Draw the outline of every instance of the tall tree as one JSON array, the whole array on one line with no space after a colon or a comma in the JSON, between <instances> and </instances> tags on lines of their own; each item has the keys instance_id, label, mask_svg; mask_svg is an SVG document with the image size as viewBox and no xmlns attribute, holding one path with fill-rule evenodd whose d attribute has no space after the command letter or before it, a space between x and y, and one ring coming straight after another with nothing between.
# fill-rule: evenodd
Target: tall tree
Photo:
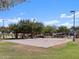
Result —
<instances>
[{"instance_id":1,"label":"tall tree","mask_svg":"<svg viewBox=\"0 0 79 59\"><path fill-rule=\"evenodd\" d=\"M37 34L41 34L44 26L43 23L39 22L38 22L34 23L33 33L34 31L36 34L37 36Z\"/></svg>"},{"instance_id":2,"label":"tall tree","mask_svg":"<svg viewBox=\"0 0 79 59\"><path fill-rule=\"evenodd\" d=\"M27 1L25 0L0 0L0 11L4 11L9 9L9 8L13 7L18 4L22 4L20 3ZM4 21L3 23L3 31L4 29ZM4 38L4 30L3 32L3 40Z\"/></svg>"},{"instance_id":3,"label":"tall tree","mask_svg":"<svg viewBox=\"0 0 79 59\"><path fill-rule=\"evenodd\" d=\"M68 33L70 30L65 26L60 26L57 31L57 32Z\"/></svg>"},{"instance_id":4,"label":"tall tree","mask_svg":"<svg viewBox=\"0 0 79 59\"><path fill-rule=\"evenodd\" d=\"M21 22L20 20L18 24L19 28L19 33L22 33L22 37L23 39L26 33L28 33L26 34L32 33L32 22L29 20L21 20Z\"/></svg>"},{"instance_id":5,"label":"tall tree","mask_svg":"<svg viewBox=\"0 0 79 59\"><path fill-rule=\"evenodd\" d=\"M23 39L25 36L25 34L31 34L30 37L33 38L36 34L40 34L42 31L44 25L42 23L38 22L35 23L29 20L22 20L17 23L18 24L13 24L9 25L9 27L11 31L12 33L13 31L13 33L18 35L18 33L19 33L23 34L21 35ZM17 39L17 36L16 37Z\"/></svg>"},{"instance_id":6,"label":"tall tree","mask_svg":"<svg viewBox=\"0 0 79 59\"><path fill-rule=\"evenodd\" d=\"M9 7L14 7L14 6L23 2L27 0L0 0L0 10L3 10L1 11L11 8Z\"/></svg>"},{"instance_id":7,"label":"tall tree","mask_svg":"<svg viewBox=\"0 0 79 59\"><path fill-rule=\"evenodd\" d=\"M44 34L49 33L47 34L52 35L52 33L56 32L56 28L52 27L54 26L47 25L46 28L45 26L43 30Z\"/></svg>"},{"instance_id":8,"label":"tall tree","mask_svg":"<svg viewBox=\"0 0 79 59\"><path fill-rule=\"evenodd\" d=\"M17 24L10 24L9 27L10 32L14 33L15 34L15 38L18 38L19 28Z\"/></svg>"}]
</instances>

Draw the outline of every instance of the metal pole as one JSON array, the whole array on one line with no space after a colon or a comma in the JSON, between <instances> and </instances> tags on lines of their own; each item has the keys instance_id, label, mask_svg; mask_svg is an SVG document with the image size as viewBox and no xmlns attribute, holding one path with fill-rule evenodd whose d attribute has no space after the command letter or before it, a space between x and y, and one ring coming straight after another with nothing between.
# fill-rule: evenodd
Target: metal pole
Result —
<instances>
[{"instance_id":1,"label":"metal pole","mask_svg":"<svg viewBox=\"0 0 79 59\"><path fill-rule=\"evenodd\" d=\"M76 35L75 28L75 11L71 11L72 14L73 12L73 42L75 42Z\"/></svg>"},{"instance_id":2,"label":"metal pole","mask_svg":"<svg viewBox=\"0 0 79 59\"><path fill-rule=\"evenodd\" d=\"M3 40L4 38L4 19L3 21Z\"/></svg>"},{"instance_id":3,"label":"metal pole","mask_svg":"<svg viewBox=\"0 0 79 59\"><path fill-rule=\"evenodd\" d=\"M33 19L32 29L32 33L31 36L33 37L31 37L33 40L34 33L33 29L34 31L34 25L35 19Z\"/></svg>"}]
</instances>

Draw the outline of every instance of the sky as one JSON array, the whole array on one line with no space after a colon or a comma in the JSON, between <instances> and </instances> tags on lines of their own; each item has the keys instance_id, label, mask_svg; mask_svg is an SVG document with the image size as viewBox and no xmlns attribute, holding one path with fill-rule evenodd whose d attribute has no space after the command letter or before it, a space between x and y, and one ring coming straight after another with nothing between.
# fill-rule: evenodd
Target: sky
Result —
<instances>
[{"instance_id":1,"label":"sky","mask_svg":"<svg viewBox=\"0 0 79 59\"><path fill-rule=\"evenodd\" d=\"M44 25L49 25L54 26L52 25L61 26L65 26L69 27L73 26L73 16L71 12L70 14L70 11L75 10L76 22L76 26L78 26L79 24L79 0L30 0L29 2L25 2L16 6L13 7L8 10L4 11L0 11L0 25L1 27L3 23L2 20L4 20L5 24L4 22L5 26L8 26L9 24L16 23L22 19L28 19L33 20L35 17L36 21L38 21L44 23Z\"/></svg>"}]
</instances>

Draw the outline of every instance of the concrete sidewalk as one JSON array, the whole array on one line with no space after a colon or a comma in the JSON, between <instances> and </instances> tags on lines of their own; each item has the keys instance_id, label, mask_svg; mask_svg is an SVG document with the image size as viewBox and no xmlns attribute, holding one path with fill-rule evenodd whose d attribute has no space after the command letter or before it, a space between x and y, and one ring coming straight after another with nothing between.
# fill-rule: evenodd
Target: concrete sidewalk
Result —
<instances>
[{"instance_id":1,"label":"concrete sidewalk","mask_svg":"<svg viewBox=\"0 0 79 59\"><path fill-rule=\"evenodd\" d=\"M69 42L70 40L65 39L63 38L64 39L60 38L39 38L35 39L26 39L22 40L24 39L18 40L4 40L4 42L12 42L21 44L34 46L39 47L47 48L53 46L58 45Z\"/></svg>"}]
</instances>

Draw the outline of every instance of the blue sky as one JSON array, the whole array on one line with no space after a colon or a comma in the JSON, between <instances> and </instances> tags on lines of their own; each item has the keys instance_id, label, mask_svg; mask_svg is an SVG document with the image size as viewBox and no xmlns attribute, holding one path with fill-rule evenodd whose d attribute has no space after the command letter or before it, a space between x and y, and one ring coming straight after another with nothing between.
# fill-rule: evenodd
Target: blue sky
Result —
<instances>
[{"instance_id":1,"label":"blue sky","mask_svg":"<svg viewBox=\"0 0 79 59\"><path fill-rule=\"evenodd\" d=\"M5 26L9 26L7 25L11 23L16 23L21 19L31 19L31 20L35 18L38 20L35 20L43 23L46 25L54 25L59 26L63 25L66 26L71 27L73 22L72 19L72 14L70 12L71 10L75 10L76 11L75 15L76 13L76 26L78 26L79 24L79 19L78 21L79 17L79 0L30 0L30 2L26 3L28 2L25 2L14 7L10 8L10 10L4 11L0 11L0 26L2 26L2 21L4 18L5 22Z\"/></svg>"}]
</instances>

